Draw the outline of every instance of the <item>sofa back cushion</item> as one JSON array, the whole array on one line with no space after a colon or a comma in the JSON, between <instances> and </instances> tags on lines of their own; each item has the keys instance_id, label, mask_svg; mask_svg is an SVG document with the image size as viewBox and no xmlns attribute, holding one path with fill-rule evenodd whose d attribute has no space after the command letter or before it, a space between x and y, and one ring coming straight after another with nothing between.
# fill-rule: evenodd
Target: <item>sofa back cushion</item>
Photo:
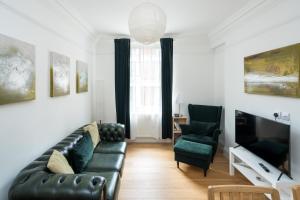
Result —
<instances>
[{"instance_id":1,"label":"sofa back cushion","mask_svg":"<svg viewBox=\"0 0 300 200\"><path fill-rule=\"evenodd\" d=\"M77 173L81 173L85 168L88 163L92 157L94 148L93 145L92 139L90 135L91 134L83 134L83 136L74 146L70 152L70 154L69 159L73 168L76 174Z\"/></svg>"}]
</instances>

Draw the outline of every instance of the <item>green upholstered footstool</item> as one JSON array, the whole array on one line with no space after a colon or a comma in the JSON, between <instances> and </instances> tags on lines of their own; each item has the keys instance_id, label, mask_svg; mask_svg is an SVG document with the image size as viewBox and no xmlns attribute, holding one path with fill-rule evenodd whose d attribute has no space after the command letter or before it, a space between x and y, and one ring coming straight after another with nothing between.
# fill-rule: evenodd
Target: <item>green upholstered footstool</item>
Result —
<instances>
[{"instance_id":1,"label":"green upholstered footstool","mask_svg":"<svg viewBox=\"0 0 300 200\"><path fill-rule=\"evenodd\" d=\"M207 171L211 162L213 151L213 150L212 146L204 144L184 140L180 138L176 143L174 147L175 157L175 161L177 161L177 166L179 169L179 162L197 166L203 169L204 171L204 176L206 176Z\"/></svg>"}]
</instances>

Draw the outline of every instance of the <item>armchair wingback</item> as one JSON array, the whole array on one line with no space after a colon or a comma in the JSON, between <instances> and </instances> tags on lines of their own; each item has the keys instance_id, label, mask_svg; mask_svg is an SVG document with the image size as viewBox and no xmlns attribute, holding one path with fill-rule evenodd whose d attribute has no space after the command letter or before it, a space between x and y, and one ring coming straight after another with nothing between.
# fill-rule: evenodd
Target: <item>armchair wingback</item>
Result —
<instances>
[{"instance_id":1,"label":"armchair wingback","mask_svg":"<svg viewBox=\"0 0 300 200\"><path fill-rule=\"evenodd\" d=\"M217 106L197 105L189 104L188 107L190 118L190 125L180 125L182 132L181 138L184 140L210 145L213 147L213 154L212 159L216 153L218 145L218 138L221 133L220 126L220 122L222 111L222 106Z\"/></svg>"},{"instance_id":2,"label":"armchair wingback","mask_svg":"<svg viewBox=\"0 0 300 200\"><path fill-rule=\"evenodd\" d=\"M190 104L189 103L188 108L190 119L190 121L210 122L212 122L216 123L218 129L219 127L220 129L220 122L222 110L222 106L217 106L199 105Z\"/></svg>"}]
</instances>

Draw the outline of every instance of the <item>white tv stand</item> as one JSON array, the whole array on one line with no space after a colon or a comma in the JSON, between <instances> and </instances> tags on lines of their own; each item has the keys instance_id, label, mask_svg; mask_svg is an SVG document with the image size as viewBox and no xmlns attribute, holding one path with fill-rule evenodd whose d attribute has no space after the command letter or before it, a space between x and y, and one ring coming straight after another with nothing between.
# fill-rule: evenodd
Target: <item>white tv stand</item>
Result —
<instances>
[{"instance_id":1,"label":"white tv stand","mask_svg":"<svg viewBox=\"0 0 300 200\"><path fill-rule=\"evenodd\" d=\"M280 177L281 171L254 154L250 152L246 149L240 146L235 148L230 146L229 153L229 161L230 159L229 168L229 172L232 177L235 173L235 169L239 171L242 174L251 182L255 185L260 186L273 187L279 190L280 194L282 200L292 199L290 187L295 184L293 180L284 174L281 176L279 182L278 179L279 175ZM258 163L262 163L271 171L266 172Z\"/></svg>"}]
</instances>

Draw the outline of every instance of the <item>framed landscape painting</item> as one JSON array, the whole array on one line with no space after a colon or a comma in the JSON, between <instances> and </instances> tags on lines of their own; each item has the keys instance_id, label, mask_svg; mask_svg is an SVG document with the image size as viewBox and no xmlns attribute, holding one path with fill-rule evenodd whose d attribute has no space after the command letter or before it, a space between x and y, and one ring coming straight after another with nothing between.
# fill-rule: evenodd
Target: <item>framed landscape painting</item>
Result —
<instances>
[{"instance_id":1,"label":"framed landscape painting","mask_svg":"<svg viewBox=\"0 0 300 200\"><path fill-rule=\"evenodd\" d=\"M22 41L8 37L4 35L0 34L0 105L5 104L14 103L24 101L35 100L35 47L32 45Z\"/></svg>"},{"instance_id":2,"label":"framed landscape painting","mask_svg":"<svg viewBox=\"0 0 300 200\"><path fill-rule=\"evenodd\" d=\"M69 57L54 52L50 52L50 96L53 97L68 95L70 94L70 58L67 58Z\"/></svg>"},{"instance_id":3,"label":"framed landscape painting","mask_svg":"<svg viewBox=\"0 0 300 200\"><path fill-rule=\"evenodd\" d=\"M88 65L85 63L81 61L77 61L76 64L76 92L78 93L87 92L88 90Z\"/></svg>"},{"instance_id":4,"label":"framed landscape painting","mask_svg":"<svg viewBox=\"0 0 300 200\"><path fill-rule=\"evenodd\" d=\"M271 95L283 96L300 98L300 84L299 80L300 66L300 44L293 45L277 49L254 55L244 58L244 88L246 93L256 94Z\"/></svg>"}]
</instances>

